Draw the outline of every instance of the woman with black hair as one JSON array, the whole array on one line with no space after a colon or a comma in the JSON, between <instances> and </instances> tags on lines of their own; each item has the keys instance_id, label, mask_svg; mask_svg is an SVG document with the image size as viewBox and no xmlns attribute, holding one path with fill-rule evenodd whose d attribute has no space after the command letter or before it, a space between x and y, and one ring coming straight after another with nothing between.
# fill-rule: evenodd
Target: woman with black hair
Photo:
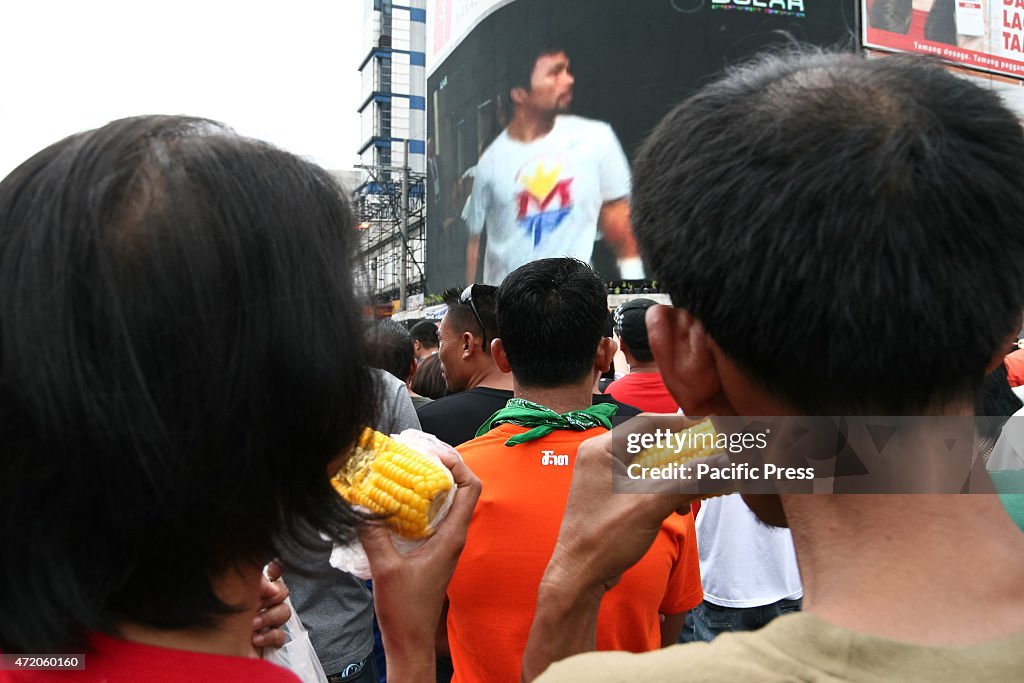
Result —
<instances>
[{"instance_id":1,"label":"woman with black hair","mask_svg":"<svg viewBox=\"0 0 1024 683\"><path fill-rule=\"evenodd\" d=\"M373 422L374 384L365 363L350 270L351 216L342 192L326 171L263 143L239 137L216 122L192 118L152 116L124 119L56 143L32 157L0 183L0 522L5 549L0 556L0 651L10 653L89 652L80 680L292 680L289 673L253 658L251 639L260 606L261 568L271 559L310 542L308 529L318 529L340 543L352 541L363 519L331 490L327 474L339 467L362 426ZM465 490L457 496L450 523L414 559L401 563L448 581L479 486L461 463L448 463ZM416 675L418 662L395 661L395 675ZM384 565L376 578L385 591L393 573ZM380 547L380 530L369 525L363 536ZM0 680L31 678L31 672L0 672Z\"/></svg>"}]
</instances>

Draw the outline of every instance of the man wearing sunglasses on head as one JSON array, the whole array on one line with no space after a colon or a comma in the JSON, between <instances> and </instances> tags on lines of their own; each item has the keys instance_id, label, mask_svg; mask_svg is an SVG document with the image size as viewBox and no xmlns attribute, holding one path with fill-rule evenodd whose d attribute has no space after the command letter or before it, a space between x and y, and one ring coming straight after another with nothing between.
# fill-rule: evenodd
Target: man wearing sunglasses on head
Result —
<instances>
[{"instance_id":1,"label":"man wearing sunglasses on head","mask_svg":"<svg viewBox=\"0 0 1024 683\"><path fill-rule=\"evenodd\" d=\"M423 430L454 446L474 438L479 427L496 411L502 409L513 396L511 375L500 372L491 355L491 343L497 335L495 308L496 286L473 284L462 290L452 289L443 294L448 310L438 328L439 348L438 352L449 395L421 407L417 412ZM614 400L610 395L594 394L593 403L611 403L618 406L615 421L636 415L640 412L637 408Z\"/></svg>"}]
</instances>

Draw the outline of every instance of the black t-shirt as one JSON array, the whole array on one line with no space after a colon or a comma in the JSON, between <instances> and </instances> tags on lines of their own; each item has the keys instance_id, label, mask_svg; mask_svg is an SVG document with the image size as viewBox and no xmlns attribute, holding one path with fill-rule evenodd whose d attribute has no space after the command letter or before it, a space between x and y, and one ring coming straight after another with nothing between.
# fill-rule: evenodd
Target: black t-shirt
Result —
<instances>
[{"instance_id":1,"label":"black t-shirt","mask_svg":"<svg viewBox=\"0 0 1024 683\"><path fill-rule=\"evenodd\" d=\"M483 424L497 411L505 407L508 400L513 397L513 391L481 387L474 388L438 399L420 407L417 411L422 430L455 447L476 437L476 430ZM618 402L611 396L596 393L593 397L593 403L611 403L619 406L618 412L612 419L613 425L621 423L627 418L637 415L641 412L638 408Z\"/></svg>"}]
</instances>

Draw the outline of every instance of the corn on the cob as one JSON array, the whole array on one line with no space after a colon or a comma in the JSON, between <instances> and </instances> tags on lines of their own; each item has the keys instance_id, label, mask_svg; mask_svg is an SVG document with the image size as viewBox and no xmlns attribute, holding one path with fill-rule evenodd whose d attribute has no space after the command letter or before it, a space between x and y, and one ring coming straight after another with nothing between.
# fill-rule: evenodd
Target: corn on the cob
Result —
<instances>
[{"instance_id":1,"label":"corn on the cob","mask_svg":"<svg viewBox=\"0 0 1024 683\"><path fill-rule=\"evenodd\" d=\"M385 517L388 527L400 536L409 539L425 538L432 534L434 521L452 487L451 477L442 464L374 430L368 428L363 431L345 466L332 480L334 487L349 503L367 508L373 513Z\"/></svg>"},{"instance_id":2,"label":"corn on the cob","mask_svg":"<svg viewBox=\"0 0 1024 683\"><path fill-rule=\"evenodd\" d=\"M675 444L680 442L678 434L661 447L653 447L644 449L634 457L631 463L639 465L643 468L658 469L674 463L681 465L691 461L708 458L722 452L717 446L718 434L711 420L706 419L680 432L682 441L688 444L677 452ZM734 487L730 485L727 490L699 496L696 500L703 500L732 492Z\"/></svg>"},{"instance_id":3,"label":"corn on the cob","mask_svg":"<svg viewBox=\"0 0 1024 683\"><path fill-rule=\"evenodd\" d=\"M632 462L642 467L657 468L673 463L683 464L691 460L709 457L717 452L715 445L717 437L717 433L710 419L706 419L680 432L688 446L677 452L674 446L676 436L671 440L667 440L666 445L660 448L653 447L645 449L635 456Z\"/></svg>"}]
</instances>

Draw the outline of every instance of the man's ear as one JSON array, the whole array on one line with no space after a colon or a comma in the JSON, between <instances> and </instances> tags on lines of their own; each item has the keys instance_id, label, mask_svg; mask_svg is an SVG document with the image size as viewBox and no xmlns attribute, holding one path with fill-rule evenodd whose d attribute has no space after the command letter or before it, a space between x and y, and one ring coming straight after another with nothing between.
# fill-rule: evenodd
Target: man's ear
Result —
<instances>
[{"instance_id":1,"label":"man's ear","mask_svg":"<svg viewBox=\"0 0 1024 683\"><path fill-rule=\"evenodd\" d=\"M469 359L473 352L475 338L473 334L467 331L462 333L460 340L462 344L462 352L461 357L464 359Z\"/></svg>"},{"instance_id":2,"label":"man's ear","mask_svg":"<svg viewBox=\"0 0 1024 683\"><path fill-rule=\"evenodd\" d=\"M510 100L514 105L518 105L522 104L528 94L525 88L517 86L518 87L512 87L510 91Z\"/></svg>"},{"instance_id":3,"label":"man's ear","mask_svg":"<svg viewBox=\"0 0 1024 683\"><path fill-rule=\"evenodd\" d=\"M649 308L645 317L650 347L666 386L673 397L688 415L730 414L734 412L725 400L718 368L711 347L712 341L703 327L688 311L665 305L657 305Z\"/></svg>"},{"instance_id":4,"label":"man's ear","mask_svg":"<svg viewBox=\"0 0 1024 683\"><path fill-rule=\"evenodd\" d=\"M608 371L618 349L618 343L613 339L609 337L602 337L599 343L595 357L594 367L598 372L602 374Z\"/></svg>"},{"instance_id":5,"label":"man's ear","mask_svg":"<svg viewBox=\"0 0 1024 683\"><path fill-rule=\"evenodd\" d=\"M500 338L496 338L491 343L491 355L497 368L503 373L511 373L512 371L502 342Z\"/></svg>"}]
</instances>

